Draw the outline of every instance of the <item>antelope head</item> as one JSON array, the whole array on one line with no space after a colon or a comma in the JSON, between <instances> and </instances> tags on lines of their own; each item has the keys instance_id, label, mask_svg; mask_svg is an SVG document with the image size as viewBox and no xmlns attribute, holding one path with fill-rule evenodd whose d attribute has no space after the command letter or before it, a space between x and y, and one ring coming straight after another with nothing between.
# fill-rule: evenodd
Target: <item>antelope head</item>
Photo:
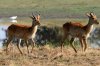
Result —
<instances>
[{"instance_id":1,"label":"antelope head","mask_svg":"<svg viewBox=\"0 0 100 66\"><path fill-rule=\"evenodd\" d=\"M36 16L33 15L33 12L31 17L30 15L30 17L32 20L32 25L40 25L40 14Z\"/></svg>"},{"instance_id":2,"label":"antelope head","mask_svg":"<svg viewBox=\"0 0 100 66\"><path fill-rule=\"evenodd\" d=\"M99 23L96 16L92 11L90 14L88 12L87 15L89 18L89 22L92 24L99 24Z\"/></svg>"}]
</instances>

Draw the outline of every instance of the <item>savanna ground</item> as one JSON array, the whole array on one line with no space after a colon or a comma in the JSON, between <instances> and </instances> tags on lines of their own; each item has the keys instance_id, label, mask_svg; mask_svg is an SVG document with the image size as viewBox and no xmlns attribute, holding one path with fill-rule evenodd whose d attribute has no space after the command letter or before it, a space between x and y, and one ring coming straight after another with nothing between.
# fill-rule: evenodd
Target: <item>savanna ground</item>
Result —
<instances>
[{"instance_id":1,"label":"savanna ground","mask_svg":"<svg viewBox=\"0 0 100 66\"><path fill-rule=\"evenodd\" d=\"M22 52L23 50L23 55L21 55L15 46L10 46L8 55L4 53L6 52L5 51L1 51L0 54L0 66L100 66L100 49L98 49L88 48L86 52L82 52L80 48L76 49L78 50L78 53L76 54L71 47L65 47L64 46L63 51L62 55L60 51L60 47L55 47L55 48L48 46L50 45L44 45L46 46L38 47L39 48L35 47L32 53L27 54L27 52L26 47L21 48Z\"/></svg>"},{"instance_id":2,"label":"savanna ground","mask_svg":"<svg viewBox=\"0 0 100 66\"><path fill-rule=\"evenodd\" d=\"M40 19L41 25L42 25L51 26L49 27L56 26L60 26L60 27L67 21L77 21L83 23L81 24L86 24L89 18L84 15L88 12L95 12L95 13L99 19L100 17L100 0L52 0L54 1L50 0L0 0L0 17L3 18L9 18L7 17L17 15L18 17L18 24L32 25L31 24L31 19L28 17L30 16L32 12L36 15L39 13L41 16L41 21ZM60 47L52 47L48 45L37 47L34 48L33 53L27 54L27 52L26 47L22 47L21 50L23 51L23 55L21 55L16 47L17 46L9 46L9 54L7 55L3 49L0 49L0 66L100 66L100 48L88 48L86 52L82 52L80 47L77 47L78 53L76 54L70 46L66 46L63 48L63 52L61 56ZM1 22L0 25L9 25L13 23L7 22ZM30 49L31 51L31 46Z\"/></svg>"}]
</instances>

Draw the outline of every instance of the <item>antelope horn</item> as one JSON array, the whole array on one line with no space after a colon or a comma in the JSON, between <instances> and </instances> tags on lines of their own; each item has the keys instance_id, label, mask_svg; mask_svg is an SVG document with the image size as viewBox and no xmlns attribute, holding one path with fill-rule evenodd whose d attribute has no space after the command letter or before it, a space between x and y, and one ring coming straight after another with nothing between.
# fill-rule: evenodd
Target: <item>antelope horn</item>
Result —
<instances>
[{"instance_id":1,"label":"antelope horn","mask_svg":"<svg viewBox=\"0 0 100 66\"><path fill-rule=\"evenodd\" d=\"M32 17L34 18L35 17L32 11Z\"/></svg>"},{"instance_id":2,"label":"antelope horn","mask_svg":"<svg viewBox=\"0 0 100 66\"><path fill-rule=\"evenodd\" d=\"M40 14L38 14L37 18L39 21L40 17Z\"/></svg>"}]
</instances>

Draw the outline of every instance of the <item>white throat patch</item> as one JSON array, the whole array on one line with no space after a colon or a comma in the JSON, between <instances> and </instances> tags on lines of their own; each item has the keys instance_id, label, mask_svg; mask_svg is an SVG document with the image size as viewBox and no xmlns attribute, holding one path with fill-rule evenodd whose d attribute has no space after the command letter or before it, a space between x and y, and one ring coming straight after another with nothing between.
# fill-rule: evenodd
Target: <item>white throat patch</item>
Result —
<instances>
[{"instance_id":1,"label":"white throat patch","mask_svg":"<svg viewBox=\"0 0 100 66\"><path fill-rule=\"evenodd\" d=\"M90 31L87 36L87 38L90 37L90 33L92 32L94 28L93 25L92 25L90 29Z\"/></svg>"},{"instance_id":2,"label":"white throat patch","mask_svg":"<svg viewBox=\"0 0 100 66\"><path fill-rule=\"evenodd\" d=\"M32 34L32 38L36 38L35 37L37 31L38 25L34 27L34 33Z\"/></svg>"}]
</instances>

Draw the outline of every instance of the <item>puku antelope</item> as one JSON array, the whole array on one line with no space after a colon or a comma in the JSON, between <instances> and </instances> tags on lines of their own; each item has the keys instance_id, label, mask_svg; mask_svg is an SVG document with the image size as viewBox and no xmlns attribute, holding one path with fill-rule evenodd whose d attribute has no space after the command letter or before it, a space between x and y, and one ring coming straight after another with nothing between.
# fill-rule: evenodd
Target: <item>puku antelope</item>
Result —
<instances>
[{"instance_id":1,"label":"puku antelope","mask_svg":"<svg viewBox=\"0 0 100 66\"><path fill-rule=\"evenodd\" d=\"M33 44L32 49L33 50L34 45L35 47L35 43L33 39L34 39L37 31L38 25L40 25L40 15L36 16L36 17L32 14L33 15L29 17L32 19L32 25L30 26L25 25L21 25L13 24L9 26L7 30L8 36L8 38L6 46L6 54L8 51L8 46L12 40L13 38L17 38L25 40L25 41L27 48L28 54L29 52L28 45L27 41L30 39L32 39ZM22 54L22 51L20 49L18 44L17 43L17 47L21 54Z\"/></svg>"},{"instance_id":2,"label":"puku antelope","mask_svg":"<svg viewBox=\"0 0 100 66\"><path fill-rule=\"evenodd\" d=\"M99 23L95 14L91 12L90 15L88 12L87 15L89 19L88 24L87 23L84 27L82 24L78 23L66 22L68 23L63 24L64 35L63 40L61 46L61 50L62 52L63 44L63 43L67 37L68 38L70 35L71 37L70 44L76 53L77 53L77 51L74 46L73 43L74 39L77 38L78 38L81 44L82 49L84 52L87 48L87 38L92 29L94 24L99 24Z\"/></svg>"}]
</instances>

